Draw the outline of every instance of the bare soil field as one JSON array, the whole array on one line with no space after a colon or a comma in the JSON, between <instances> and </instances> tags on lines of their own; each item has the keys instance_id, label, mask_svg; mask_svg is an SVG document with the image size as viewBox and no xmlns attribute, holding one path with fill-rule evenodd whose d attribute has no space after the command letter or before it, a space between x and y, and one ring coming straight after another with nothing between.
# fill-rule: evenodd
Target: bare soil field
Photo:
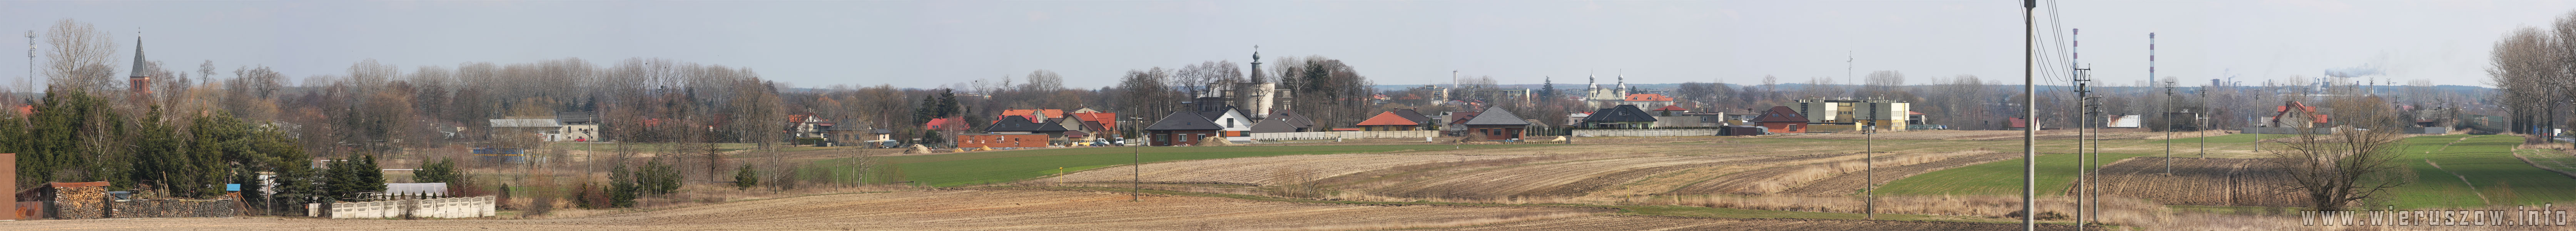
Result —
<instances>
[{"instance_id":1,"label":"bare soil field","mask_svg":"<svg viewBox=\"0 0 2576 231\"><path fill-rule=\"evenodd\" d=\"M2277 187L2288 182L2287 174L2263 159L2197 158L2172 158L2172 176L2165 176L2165 157L2137 157L2120 161L2104 167L2101 172L2103 178L2099 185L2102 195L2146 199L2169 205L2254 206L2299 206L2298 192L2282 192Z\"/></svg>"},{"instance_id":2,"label":"bare soil field","mask_svg":"<svg viewBox=\"0 0 2576 231\"><path fill-rule=\"evenodd\" d=\"M1986 153L1954 157L1925 163L1883 167L1876 170L1874 174L1841 174L1829 178L1813 181L1803 185L1780 192L1782 194L1790 194L1820 196L1835 195L1846 195L1864 188L1867 181L1875 175L1876 182L1869 183L1882 184L1924 173L1946 169L2017 158L2019 153Z\"/></svg>"},{"instance_id":3,"label":"bare soil field","mask_svg":"<svg viewBox=\"0 0 2576 231\"><path fill-rule=\"evenodd\" d=\"M2023 131L2011 130L1930 130L1928 131L1884 132L1875 135L1875 139L1908 140L2019 140ZM2167 133L2150 131L2142 129L2106 129L2097 135L2101 139L2167 139ZM1856 132L1841 133L1792 135L1786 136L1769 136L1765 138L1831 139L1865 139L1869 136ZM2079 139L2075 130L2044 130L2036 133L2038 139ZM2172 138L2189 138L2235 134L2231 131L2210 130L2205 132L2180 131L2171 133Z\"/></svg>"},{"instance_id":4,"label":"bare soil field","mask_svg":"<svg viewBox=\"0 0 2576 231\"><path fill-rule=\"evenodd\" d=\"M1860 159L1858 154L1840 155L1850 157L1830 162L1775 167L1730 174L1683 186L1664 194L1673 195L1712 194L1725 193L1755 195L1776 193L1821 180L1847 175L1861 177L1858 173L1868 169L1870 164ZM1882 154L1875 158L1878 165L1890 167L1911 165L1939 161L1961 156L1984 154L1984 151L1970 153L1908 153ZM1856 181L1853 189L1858 189Z\"/></svg>"},{"instance_id":5,"label":"bare soil field","mask_svg":"<svg viewBox=\"0 0 2576 231\"><path fill-rule=\"evenodd\" d=\"M1611 176L1634 169L1644 169L1669 166L1681 166L1767 158L1771 156L1754 156L1733 155L1729 156L1665 156L1582 161L1511 167L1443 176L1372 190L1384 195L1409 197L1486 198L1539 194L1560 195L1570 193L1541 191L1600 177Z\"/></svg>"},{"instance_id":6,"label":"bare soil field","mask_svg":"<svg viewBox=\"0 0 2576 231\"><path fill-rule=\"evenodd\" d=\"M11 230L555 230L1055 230L1251 230L1274 229L1372 229L1422 227L1451 227L1583 216L1608 212L1612 209L1567 207L1383 206L1270 202L1221 198L1149 196L1142 202L1129 202L1129 195L1099 192L1018 190L942 190L909 192L831 195L736 202L636 213L573 218L517 220L458 219L454 220L388 220L251 218L186 218L53 220L0 222Z\"/></svg>"},{"instance_id":7,"label":"bare soil field","mask_svg":"<svg viewBox=\"0 0 2576 231\"><path fill-rule=\"evenodd\" d=\"M1192 183L1252 185L1257 186L1282 184L1302 180L1307 181L1399 166L1525 157L1531 156L1477 155L1396 155L1374 154L1330 154L1326 155L1304 155L1198 160L1144 164L1140 178L1127 167L1111 167L1067 174L1063 176L1034 180L1038 182L1083 182L1126 181L1136 178L1146 179L1154 183Z\"/></svg>"},{"instance_id":8,"label":"bare soil field","mask_svg":"<svg viewBox=\"0 0 2576 231\"><path fill-rule=\"evenodd\" d=\"M1436 230L2010 230L2020 228L2018 224L1913 221L1873 221L1806 219L1746 219L1646 216L1587 216L1581 217L1537 220L1480 226L1440 229ZM2045 224L2039 227L2043 230L2074 230L2072 225Z\"/></svg>"}]
</instances>

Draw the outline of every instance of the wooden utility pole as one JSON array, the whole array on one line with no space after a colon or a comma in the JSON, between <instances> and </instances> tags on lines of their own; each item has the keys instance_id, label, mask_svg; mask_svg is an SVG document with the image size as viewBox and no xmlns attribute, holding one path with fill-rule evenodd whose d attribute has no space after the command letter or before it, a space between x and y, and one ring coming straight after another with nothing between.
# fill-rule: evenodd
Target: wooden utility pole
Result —
<instances>
[{"instance_id":1,"label":"wooden utility pole","mask_svg":"<svg viewBox=\"0 0 2576 231\"><path fill-rule=\"evenodd\" d=\"M2024 114L2026 125L2023 131L2024 161L2024 169L2022 221L2024 230L2036 230L2035 209L2034 199L2036 194L2035 173L2036 166L2035 153L2035 131L2040 128L2036 115L2035 75L2032 68L2034 59L2033 52L2035 41L2035 20L2033 16L2037 0L2024 0L2025 34L2025 57Z\"/></svg>"}]
</instances>

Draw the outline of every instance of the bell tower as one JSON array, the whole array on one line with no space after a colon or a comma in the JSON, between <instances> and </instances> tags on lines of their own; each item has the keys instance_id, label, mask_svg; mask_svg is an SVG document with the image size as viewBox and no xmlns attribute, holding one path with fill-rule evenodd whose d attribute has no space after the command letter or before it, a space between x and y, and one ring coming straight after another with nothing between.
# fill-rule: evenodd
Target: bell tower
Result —
<instances>
[{"instance_id":1,"label":"bell tower","mask_svg":"<svg viewBox=\"0 0 2576 231\"><path fill-rule=\"evenodd\" d=\"M151 92L152 76L146 71L150 70L144 55L142 38L137 38L136 50L129 78L129 88L131 92L140 95L149 95Z\"/></svg>"}]
</instances>

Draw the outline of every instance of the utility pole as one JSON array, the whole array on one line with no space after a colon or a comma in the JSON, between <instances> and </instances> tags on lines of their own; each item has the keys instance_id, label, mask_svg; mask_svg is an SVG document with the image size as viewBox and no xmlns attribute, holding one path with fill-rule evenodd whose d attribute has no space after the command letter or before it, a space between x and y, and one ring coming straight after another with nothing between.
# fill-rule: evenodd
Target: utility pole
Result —
<instances>
[{"instance_id":1,"label":"utility pole","mask_svg":"<svg viewBox=\"0 0 2576 231\"><path fill-rule=\"evenodd\" d=\"M1876 183L1874 179L1874 134L1877 132L1876 123L1879 112L1885 110L1873 106L1870 114L1873 118L1864 119L1868 125L1864 127L1865 143L1865 152L1864 157L1866 169L1865 172L1865 220L1874 220L1874 206L1875 198L1874 189Z\"/></svg>"},{"instance_id":2,"label":"utility pole","mask_svg":"<svg viewBox=\"0 0 2576 231\"><path fill-rule=\"evenodd\" d=\"M2209 89L2215 86L2206 86L2198 91L2200 98L2200 112L2193 114L2194 118L2196 133L2199 134L2198 157L2202 159L2206 159L2206 131L2210 126L2204 118L2207 118L2206 114L2212 112L2208 107L2209 96L2208 98Z\"/></svg>"},{"instance_id":3,"label":"utility pole","mask_svg":"<svg viewBox=\"0 0 2576 231\"><path fill-rule=\"evenodd\" d=\"M2083 158L2083 153L2085 141L2081 138L2085 135L2092 118L2085 114L2083 108L2087 93L2086 84L2087 79L2083 75L2088 69L2082 68L2076 64L2080 57L2080 29L2070 29L2070 38L2074 41L2070 46L2070 77L2075 85L2075 92L2079 95L2077 104L2079 117L2076 127L2078 134L2076 149L2079 160ZM2078 231L2084 227L2086 213L2083 207L2085 183L2092 182L2086 178L2089 168L2079 167L2077 177L2076 202L2077 208L2075 213Z\"/></svg>"},{"instance_id":4,"label":"utility pole","mask_svg":"<svg viewBox=\"0 0 2576 231\"><path fill-rule=\"evenodd\" d=\"M2172 155L2173 150L2172 147L2173 133L2171 129L2172 122L2170 118L2173 111L2173 95L2176 93L2174 88L2175 84L2169 77L2165 83L2166 92L2168 96L2165 101L2167 114L2163 116L2169 118L2164 122L2168 122L2162 126L2167 126L2166 131L2168 138L2165 142L2167 148L2166 152L2165 167L2166 169L2165 174L2171 177L2172 173L2171 169Z\"/></svg>"},{"instance_id":5,"label":"utility pole","mask_svg":"<svg viewBox=\"0 0 2576 231\"><path fill-rule=\"evenodd\" d=\"M2025 74L2024 95L2025 93L2024 116L2027 123L2023 131L2024 161L2024 172L2022 214L2022 223L2024 230L2036 230L2035 207L2036 186L2035 131L2040 127L2036 115L2035 77L2033 68L2035 43L2035 19L2033 15L2037 0L2024 0L2025 34L2025 59L2024 64Z\"/></svg>"},{"instance_id":6,"label":"utility pole","mask_svg":"<svg viewBox=\"0 0 2576 231\"><path fill-rule=\"evenodd\" d=\"M2090 69L2080 68L2074 68L2072 75L2078 96L2078 102L2076 102L2078 109L2079 123L2076 127L2078 134L2076 149L2079 160L2084 158L2086 136L2093 118L2084 109L2089 106L2085 104L2089 98L2088 79L2083 75ZM2089 188L2087 184L2096 180L2087 178L2091 170L2089 166L2078 168L2077 187L2076 196L2077 210L2075 215L2078 229L2081 230L2086 221L2086 211L2084 205L2085 199L2089 198L2084 194Z\"/></svg>"}]
</instances>

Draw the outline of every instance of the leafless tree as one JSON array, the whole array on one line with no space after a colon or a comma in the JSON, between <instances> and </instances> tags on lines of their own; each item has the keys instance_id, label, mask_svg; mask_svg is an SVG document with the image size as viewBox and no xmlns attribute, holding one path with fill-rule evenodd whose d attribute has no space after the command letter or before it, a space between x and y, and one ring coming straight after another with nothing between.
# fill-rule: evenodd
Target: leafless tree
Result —
<instances>
[{"instance_id":1,"label":"leafless tree","mask_svg":"<svg viewBox=\"0 0 2576 231\"><path fill-rule=\"evenodd\" d=\"M51 85L73 89L100 91L110 90L118 87L121 82L114 77L117 72L113 68L118 60L118 43L109 36L110 32L98 29L91 24L66 18L59 20L48 30L45 41L48 46L46 50L47 65L44 71Z\"/></svg>"},{"instance_id":2,"label":"leafless tree","mask_svg":"<svg viewBox=\"0 0 2576 231\"><path fill-rule=\"evenodd\" d=\"M2414 174L2406 171L2407 163L2394 162L2404 155L2401 141L2402 135L2396 133L2394 112L2378 97L2354 96L2342 96L2329 100L2329 107L2337 109L2334 122L2351 126L2346 129L2338 129L2332 134L2303 134L2278 143L2287 148L2270 150L2270 160L2286 168L2290 184L2279 186L2281 191L2303 193L2311 207L2317 210L2340 210L2384 199L2381 193L2407 183ZM2304 133L2310 133L2311 129L2297 129Z\"/></svg>"}]
</instances>

